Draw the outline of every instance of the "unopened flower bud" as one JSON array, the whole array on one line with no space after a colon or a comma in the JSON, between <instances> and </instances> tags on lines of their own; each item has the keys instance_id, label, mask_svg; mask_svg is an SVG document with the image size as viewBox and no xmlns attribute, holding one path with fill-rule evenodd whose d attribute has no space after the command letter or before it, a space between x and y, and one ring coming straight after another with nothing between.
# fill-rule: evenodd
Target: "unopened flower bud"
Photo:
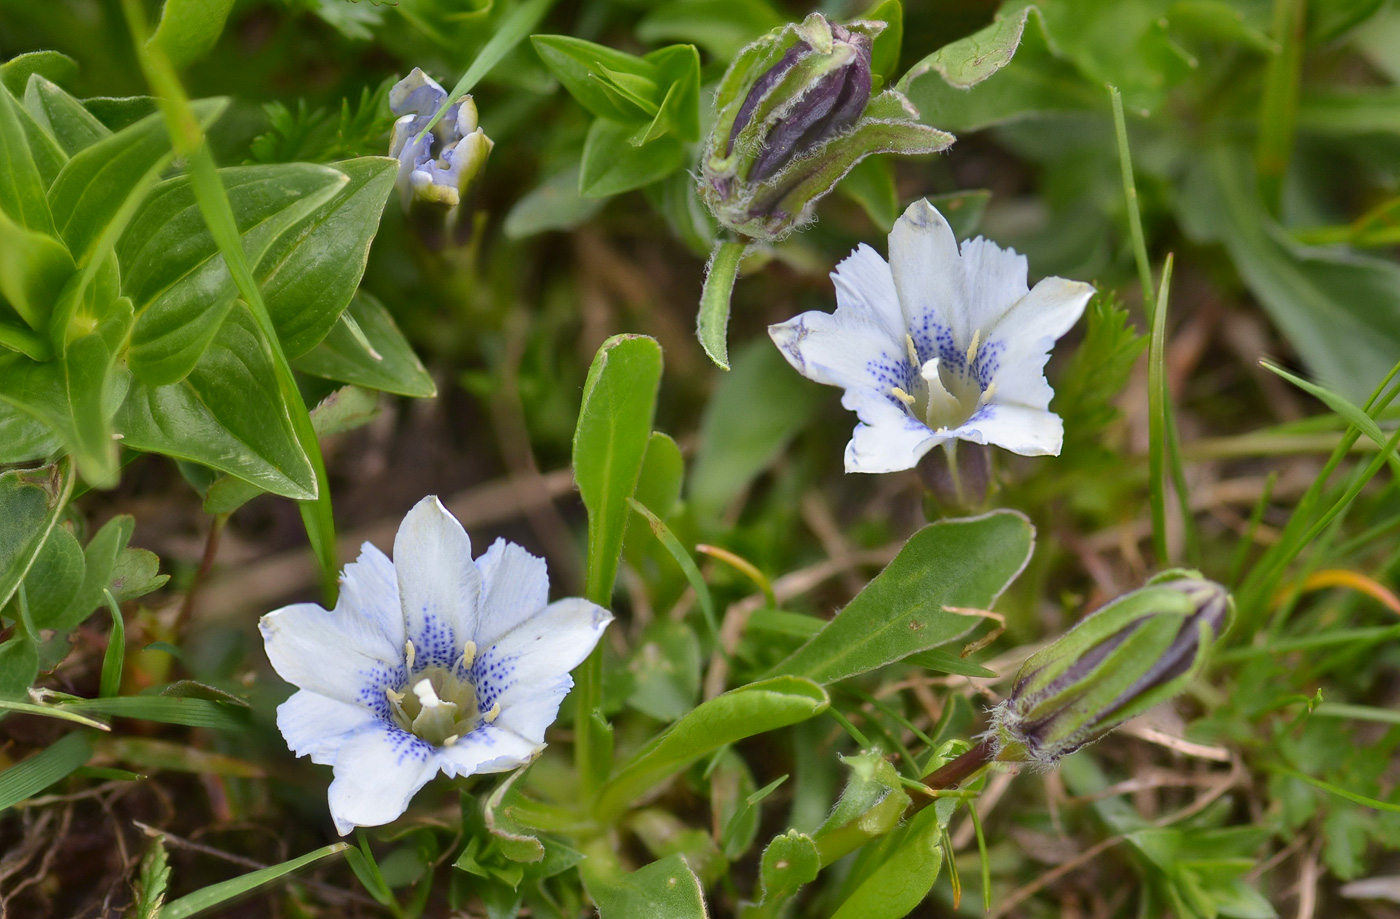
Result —
<instances>
[{"instance_id":1,"label":"unopened flower bud","mask_svg":"<svg viewBox=\"0 0 1400 919\"><path fill-rule=\"evenodd\" d=\"M841 26L814 12L801 23L784 26L743 49L726 73L716 94L716 118L703 161L698 193L722 225L751 238L772 240L811 220L814 203L827 193L859 160L873 153L931 153L948 147L953 136L915 122L917 112L899 92L889 89L872 99L871 55L874 39L885 28L882 21L858 21Z\"/></svg>"},{"instance_id":2,"label":"unopened flower bud","mask_svg":"<svg viewBox=\"0 0 1400 919\"><path fill-rule=\"evenodd\" d=\"M993 710L988 736L995 760L1028 762L1047 767L1133 717L1178 694L1202 668L1210 648L1226 627L1233 603L1224 588L1194 572L1177 571L1165 573L1145 587L1121 597L1091 614L1058 640L1029 658L1019 670L1010 695Z\"/></svg>"},{"instance_id":3,"label":"unopened flower bud","mask_svg":"<svg viewBox=\"0 0 1400 919\"><path fill-rule=\"evenodd\" d=\"M456 101L430 131L422 133L447 97L446 91L420 69L416 68L390 90L390 107L397 117L391 137L390 156L397 157L400 163L396 184L406 213L424 209L446 219L448 227L469 228L470 200L475 181L484 167L493 145L478 124L478 113L471 95L466 95Z\"/></svg>"}]
</instances>

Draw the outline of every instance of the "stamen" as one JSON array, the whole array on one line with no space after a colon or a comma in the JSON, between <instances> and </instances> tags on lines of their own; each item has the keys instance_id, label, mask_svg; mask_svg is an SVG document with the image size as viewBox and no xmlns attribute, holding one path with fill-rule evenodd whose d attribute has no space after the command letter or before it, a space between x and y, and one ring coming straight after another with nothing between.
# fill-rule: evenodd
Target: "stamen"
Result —
<instances>
[{"instance_id":1,"label":"stamen","mask_svg":"<svg viewBox=\"0 0 1400 919\"><path fill-rule=\"evenodd\" d=\"M976 330L965 356L969 370L977 353L980 341L980 330Z\"/></svg>"},{"instance_id":2,"label":"stamen","mask_svg":"<svg viewBox=\"0 0 1400 919\"><path fill-rule=\"evenodd\" d=\"M996 381L992 381L982 393L978 401L982 405L988 404L994 396L997 386Z\"/></svg>"},{"instance_id":3,"label":"stamen","mask_svg":"<svg viewBox=\"0 0 1400 919\"><path fill-rule=\"evenodd\" d=\"M416 656L416 652L413 644L411 640L406 640L405 647L406 669L411 673L413 668Z\"/></svg>"},{"instance_id":4,"label":"stamen","mask_svg":"<svg viewBox=\"0 0 1400 919\"><path fill-rule=\"evenodd\" d=\"M385 688L384 692L388 700L392 703L397 704L402 702L405 698L405 693L395 691L389 688Z\"/></svg>"},{"instance_id":5,"label":"stamen","mask_svg":"<svg viewBox=\"0 0 1400 919\"><path fill-rule=\"evenodd\" d=\"M475 660L477 653L477 646L475 642L469 639L465 643L463 654L458 658L457 665L458 668L470 668Z\"/></svg>"},{"instance_id":6,"label":"stamen","mask_svg":"<svg viewBox=\"0 0 1400 919\"><path fill-rule=\"evenodd\" d=\"M899 387L892 387L890 393L902 402L907 406L913 406L917 400L914 397Z\"/></svg>"},{"instance_id":7,"label":"stamen","mask_svg":"<svg viewBox=\"0 0 1400 919\"><path fill-rule=\"evenodd\" d=\"M491 724L498 718L501 711L500 701L496 701L489 710L482 715L482 719L486 724Z\"/></svg>"},{"instance_id":8,"label":"stamen","mask_svg":"<svg viewBox=\"0 0 1400 919\"><path fill-rule=\"evenodd\" d=\"M442 746L447 747L451 747L460 739L460 735L454 734L443 739Z\"/></svg>"},{"instance_id":9,"label":"stamen","mask_svg":"<svg viewBox=\"0 0 1400 919\"><path fill-rule=\"evenodd\" d=\"M916 347L912 335L906 333L905 339L908 353L911 362L913 366L918 367L920 364Z\"/></svg>"}]
</instances>

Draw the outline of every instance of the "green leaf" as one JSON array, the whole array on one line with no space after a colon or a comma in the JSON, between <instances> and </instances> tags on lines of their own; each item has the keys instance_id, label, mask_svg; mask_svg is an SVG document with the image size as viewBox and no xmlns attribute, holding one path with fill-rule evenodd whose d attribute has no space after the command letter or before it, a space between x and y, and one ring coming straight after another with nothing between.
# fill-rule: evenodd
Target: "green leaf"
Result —
<instances>
[{"instance_id":1,"label":"green leaf","mask_svg":"<svg viewBox=\"0 0 1400 919\"><path fill-rule=\"evenodd\" d=\"M1362 256L1341 248L1310 248L1296 243L1269 217L1256 194L1248 157L1240 150L1220 146L1201 155L1185 181L1178 203L1178 215L1187 233L1195 239L1220 241L1226 248L1243 280L1321 384L1353 402L1363 402L1392 366L1400 349L1400 314L1391 307L1400 300L1400 268L1393 261Z\"/></svg>"},{"instance_id":2,"label":"green leaf","mask_svg":"<svg viewBox=\"0 0 1400 919\"><path fill-rule=\"evenodd\" d=\"M781 676L731 690L697 707L638 753L600 789L594 808L599 821L610 822L623 813L632 802L656 785L685 768L701 757L727 744L806 720L824 711L830 701L822 688L811 681L797 677Z\"/></svg>"},{"instance_id":3,"label":"green leaf","mask_svg":"<svg viewBox=\"0 0 1400 919\"><path fill-rule=\"evenodd\" d=\"M133 335L129 363L138 378L153 386L181 381L193 368L218 331L239 293L202 215L187 175L164 182L152 189L119 242L117 250L122 268L124 291L131 296L139 316ZM284 235L348 184L348 177L333 168L308 164L232 167L219 171L250 263L254 264Z\"/></svg>"},{"instance_id":4,"label":"green leaf","mask_svg":"<svg viewBox=\"0 0 1400 919\"><path fill-rule=\"evenodd\" d=\"M713 600L707 585L692 556L660 518L635 499L629 499L630 506L645 519L654 534L681 569L687 581L696 595L697 603L700 607L712 641L719 642L718 623Z\"/></svg>"},{"instance_id":5,"label":"green leaf","mask_svg":"<svg viewBox=\"0 0 1400 919\"><path fill-rule=\"evenodd\" d=\"M1281 377L1317 398L1384 450L1388 448L1388 438L1373 418L1360 408L1343 397L1323 387L1295 375L1267 360L1263 360L1259 363L1265 369Z\"/></svg>"},{"instance_id":6,"label":"green leaf","mask_svg":"<svg viewBox=\"0 0 1400 919\"><path fill-rule=\"evenodd\" d=\"M700 696L702 663L700 646L692 629L685 624L660 619L645 631L637 645L629 665L635 676L635 687L627 701L631 707L663 723L674 722L693 709Z\"/></svg>"},{"instance_id":7,"label":"green leaf","mask_svg":"<svg viewBox=\"0 0 1400 919\"><path fill-rule=\"evenodd\" d=\"M234 0L165 0L155 32L147 43L148 48L159 49L175 67L182 67L206 55L216 44Z\"/></svg>"},{"instance_id":8,"label":"green leaf","mask_svg":"<svg viewBox=\"0 0 1400 919\"><path fill-rule=\"evenodd\" d=\"M791 370L781 353L766 339L750 343L735 355L732 371L720 379L701 417L699 441L688 484L688 497L699 520L717 518L736 496L780 456L794 436L809 422L822 394Z\"/></svg>"},{"instance_id":9,"label":"green leaf","mask_svg":"<svg viewBox=\"0 0 1400 919\"><path fill-rule=\"evenodd\" d=\"M163 837L157 836L152 839L146 854L141 861L132 915L133 919L158 919L168 884L170 873Z\"/></svg>"},{"instance_id":10,"label":"green leaf","mask_svg":"<svg viewBox=\"0 0 1400 919\"><path fill-rule=\"evenodd\" d=\"M0 83L17 98L22 96L31 75L38 74L55 83L61 84L70 82L77 77L78 69L77 62L66 54L50 50L21 53L0 65Z\"/></svg>"},{"instance_id":11,"label":"green leaf","mask_svg":"<svg viewBox=\"0 0 1400 919\"><path fill-rule=\"evenodd\" d=\"M519 792L515 790L515 784L529 766L525 766L517 770L508 778L497 786L483 806L483 818L488 830L501 852L510 860L523 863L537 863L545 857L545 846L537 837L531 834L514 819L512 805L519 796Z\"/></svg>"},{"instance_id":12,"label":"green leaf","mask_svg":"<svg viewBox=\"0 0 1400 919\"><path fill-rule=\"evenodd\" d=\"M1010 63L1021 41L1030 14L1041 12L1031 4L1017 8L1008 7L998 12L991 24L971 35L948 44L930 54L911 67L899 81L898 88L905 92L927 74L936 73L950 87L966 90L985 80Z\"/></svg>"},{"instance_id":13,"label":"green leaf","mask_svg":"<svg viewBox=\"0 0 1400 919\"><path fill-rule=\"evenodd\" d=\"M0 88L0 210L18 225L38 233L51 235L56 231L46 196L46 185L32 152L29 137L24 126L21 107L7 89Z\"/></svg>"},{"instance_id":14,"label":"green leaf","mask_svg":"<svg viewBox=\"0 0 1400 919\"><path fill-rule=\"evenodd\" d=\"M53 528L24 580L25 596L28 605L30 621L36 629L57 629L62 623L63 615L76 599L84 580L85 564L83 549L74 536L62 526Z\"/></svg>"},{"instance_id":15,"label":"green leaf","mask_svg":"<svg viewBox=\"0 0 1400 919\"><path fill-rule=\"evenodd\" d=\"M0 609L5 606L27 575L68 500L73 484L73 478L64 464L58 464L31 470L14 470L0 474L0 519L5 522L0 528Z\"/></svg>"},{"instance_id":16,"label":"green leaf","mask_svg":"<svg viewBox=\"0 0 1400 919\"><path fill-rule=\"evenodd\" d=\"M928 525L910 538L895 559L814 637L769 672L804 676L826 685L962 638L981 622L979 618L945 611L945 606L987 610L1028 563L1034 542L1034 528L1020 512L1001 510L979 517L941 521Z\"/></svg>"},{"instance_id":17,"label":"green leaf","mask_svg":"<svg viewBox=\"0 0 1400 919\"><path fill-rule=\"evenodd\" d=\"M0 773L0 813L34 795L69 775L92 756L92 750L84 734L79 731L68 734L42 751L24 760Z\"/></svg>"},{"instance_id":18,"label":"green leaf","mask_svg":"<svg viewBox=\"0 0 1400 919\"><path fill-rule=\"evenodd\" d=\"M162 115L154 114L75 153L61 171L48 192L48 200L58 232L81 267L94 258L102 240L115 241L147 190L172 158L170 142ZM223 112L227 104L226 99L209 99L190 103L201 124L207 126Z\"/></svg>"},{"instance_id":19,"label":"green leaf","mask_svg":"<svg viewBox=\"0 0 1400 919\"><path fill-rule=\"evenodd\" d=\"M137 548L125 548L118 554L111 573L110 589L119 602L141 597L163 586L170 580L170 576L159 573L159 558L148 550Z\"/></svg>"},{"instance_id":20,"label":"green leaf","mask_svg":"<svg viewBox=\"0 0 1400 919\"><path fill-rule=\"evenodd\" d=\"M369 251L398 168L397 159L370 156L331 164L351 180L336 196L281 235L253 269L270 315L289 359L307 353L328 334L350 302L364 273Z\"/></svg>"},{"instance_id":21,"label":"green leaf","mask_svg":"<svg viewBox=\"0 0 1400 919\"><path fill-rule=\"evenodd\" d=\"M27 698L27 691L37 677L40 663L36 641L27 635L17 633L0 645L0 700L17 700ZM15 708L18 703L10 702L4 706L4 710L20 710Z\"/></svg>"},{"instance_id":22,"label":"green leaf","mask_svg":"<svg viewBox=\"0 0 1400 919\"><path fill-rule=\"evenodd\" d=\"M696 328L697 338L711 361L722 370L730 370L727 346L727 332L733 289L738 276L740 264L749 247L747 241L721 240L715 243L707 264Z\"/></svg>"},{"instance_id":23,"label":"green leaf","mask_svg":"<svg viewBox=\"0 0 1400 919\"><path fill-rule=\"evenodd\" d=\"M540 58L574 99L594 116L616 122L632 124L651 120L657 113L664 92L657 82L659 75L657 67L642 58L596 43L565 35L532 35L531 42Z\"/></svg>"},{"instance_id":24,"label":"green leaf","mask_svg":"<svg viewBox=\"0 0 1400 919\"><path fill-rule=\"evenodd\" d=\"M317 861L342 852L350 848L349 844L341 842L332 844L299 857L270 867L251 872L230 880L205 887L162 907L158 915L160 919L185 919L220 905L232 899L243 895Z\"/></svg>"},{"instance_id":25,"label":"green leaf","mask_svg":"<svg viewBox=\"0 0 1400 919\"><path fill-rule=\"evenodd\" d=\"M104 591L112 621L112 625L107 647L104 653L99 686L99 696L104 697L116 697L120 691L125 654L125 624L119 607L110 591Z\"/></svg>"},{"instance_id":26,"label":"green leaf","mask_svg":"<svg viewBox=\"0 0 1400 919\"><path fill-rule=\"evenodd\" d=\"M39 420L0 400L0 465L29 463L55 455L60 451L61 443L50 429Z\"/></svg>"},{"instance_id":27,"label":"green leaf","mask_svg":"<svg viewBox=\"0 0 1400 919\"><path fill-rule=\"evenodd\" d=\"M85 714L122 717L155 722L236 731L248 729L250 723L247 709L200 698L160 695L156 696L138 695L64 701L65 707Z\"/></svg>"},{"instance_id":28,"label":"green leaf","mask_svg":"<svg viewBox=\"0 0 1400 919\"><path fill-rule=\"evenodd\" d=\"M24 106L36 124L44 129L54 140L66 158L110 136L112 132L75 98L59 86L39 74L30 78L24 90Z\"/></svg>"},{"instance_id":29,"label":"green leaf","mask_svg":"<svg viewBox=\"0 0 1400 919\"><path fill-rule=\"evenodd\" d=\"M654 7L638 22L636 33L639 40L650 44L665 41L682 41L698 45L716 59L723 61L732 60L743 47L773 29L781 28L787 21L787 17L778 13L766 0L674 0Z\"/></svg>"},{"instance_id":30,"label":"green leaf","mask_svg":"<svg viewBox=\"0 0 1400 919\"><path fill-rule=\"evenodd\" d=\"M872 222L883 232L888 233L899 215L899 202L894 180L893 166L888 156L874 156L857 163L839 184L838 188L842 194L861 205Z\"/></svg>"},{"instance_id":31,"label":"green leaf","mask_svg":"<svg viewBox=\"0 0 1400 919\"><path fill-rule=\"evenodd\" d=\"M597 906L600 919L632 919L639 916L648 919L704 919L708 916L699 879L680 855L671 855L628 874L605 878L596 870L584 870L584 878L588 893ZM590 860L583 863L583 868L592 868Z\"/></svg>"},{"instance_id":32,"label":"green leaf","mask_svg":"<svg viewBox=\"0 0 1400 919\"><path fill-rule=\"evenodd\" d=\"M538 24L555 0L526 0L504 16L492 35L483 46L462 76L447 95L441 106L424 129L424 133L431 129L455 101L471 91L475 84L505 58Z\"/></svg>"},{"instance_id":33,"label":"green leaf","mask_svg":"<svg viewBox=\"0 0 1400 919\"><path fill-rule=\"evenodd\" d=\"M573 470L589 518L586 594L596 604L609 606L629 513L628 499L635 490L648 445L662 370L662 351L655 340L641 335L617 335L603 343L593 361L586 380L573 443Z\"/></svg>"},{"instance_id":34,"label":"green leaf","mask_svg":"<svg viewBox=\"0 0 1400 919\"><path fill-rule=\"evenodd\" d=\"M315 475L295 436L289 414L276 383L272 355L248 311L241 306L232 311L197 366L179 383L154 388L137 381L119 412L115 422L127 447L195 462L237 476L269 492L308 501L316 495Z\"/></svg>"},{"instance_id":35,"label":"green leaf","mask_svg":"<svg viewBox=\"0 0 1400 919\"><path fill-rule=\"evenodd\" d=\"M519 239L549 230L569 230L587 221L603 207L604 202L598 199L585 197L580 194L580 165L551 175L517 201L505 218L503 230L506 236L512 239Z\"/></svg>"},{"instance_id":36,"label":"green leaf","mask_svg":"<svg viewBox=\"0 0 1400 919\"><path fill-rule=\"evenodd\" d=\"M0 293L30 328L37 332L47 332L50 317L63 289L72 278L76 269L66 247L51 235L27 228L15 222L4 212L0 210Z\"/></svg>"},{"instance_id":37,"label":"green leaf","mask_svg":"<svg viewBox=\"0 0 1400 919\"><path fill-rule=\"evenodd\" d=\"M903 35L903 8L900 0L883 0L858 17L866 21L879 21L885 23L885 29L875 38L872 50L871 71L886 83L898 68Z\"/></svg>"},{"instance_id":38,"label":"green leaf","mask_svg":"<svg viewBox=\"0 0 1400 919\"><path fill-rule=\"evenodd\" d=\"M437 392L435 384L384 305L366 291L358 291L329 333L317 346L292 362L293 368L308 374L401 395L423 398L434 397Z\"/></svg>"},{"instance_id":39,"label":"green leaf","mask_svg":"<svg viewBox=\"0 0 1400 919\"><path fill-rule=\"evenodd\" d=\"M937 877L943 858L937 809L928 806L913 818L908 825L900 829L889 851L871 873L841 905L831 919L899 919L914 909L928 893Z\"/></svg>"},{"instance_id":40,"label":"green leaf","mask_svg":"<svg viewBox=\"0 0 1400 919\"><path fill-rule=\"evenodd\" d=\"M648 440L644 461L635 491L637 501L653 511L662 520L670 516L680 498L684 469L684 460L679 447L670 436L661 432L652 432Z\"/></svg>"},{"instance_id":41,"label":"green leaf","mask_svg":"<svg viewBox=\"0 0 1400 919\"><path fill-rule=\"evenodd\" d=\"M1352 89L1309 92L1300 99L1298 114L1298 128L1303 131L1345 139L1374 134L1385 135L1400 135L1400 87Z\"/></svg>"},{"instance_id":42,"label":"green leaf","mask_svg":"<svg viewBox=\"0 0 1400 919\"><path fill-rule=\"evenodd\" d=\"M661 136L641 146L632 145L631 140L636 130L635 126L598 118L590 127L585 141L579 179L579 193L586 198L602 198L649 185L684 167L688 156L686 143L674 135Z\"/></svg>"},{"instance_id":43,"label":"green leaf","mask_svg":"<svg viewBox=\"0 0 1400 919\"><path fill-rule=\"evenodd\" d=\"M742 919L763 919L780 915L782 907L806 884L816 879L821 867L820 855L812 838L791 828L787 833L773 838L763 852L760 867L760 890L758 898L754 903L742 906L739 914Z\"/></svg>"}]
</instances>

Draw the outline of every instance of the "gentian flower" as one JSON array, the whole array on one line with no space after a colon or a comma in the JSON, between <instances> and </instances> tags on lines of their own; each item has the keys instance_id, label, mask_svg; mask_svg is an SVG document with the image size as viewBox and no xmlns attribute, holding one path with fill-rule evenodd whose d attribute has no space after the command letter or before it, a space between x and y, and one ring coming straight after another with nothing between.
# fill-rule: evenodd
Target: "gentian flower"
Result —
<instances>
[{"instance_id":1,"label":"gentian flower","mask_svg":"<svg viewBox=\"0 0 1400 919\"><path fill-rule=\"evenodd\" d=\"M450 209L457 207L484 166L493 144L478 125L477 109L470 95L463 96L452 105L429 133L417 139L447 97L446 91L419 68L391 88L389 99L392 112L398 116L391 135L390 156L399 159L400 165L396 183L405 211L416 202L435 204Z\"/></svg>"},{"instance_id":2,"label":"gentian flower","mask_svg":"<svg viewBox=\"0 0 1400 919\"><path fill-rule=\"evenodd\" d=\"M958 245L949 224L933 206L922 200L909 207L889 235L890 263L863 243L833 272L838 308L832 314L814 310L768 328L771 337L793 367L814 381L845 388L842 404L860 418L845 452L845 471L877 473L913 468L932 447L961 440L998 446L1022 455L1058 455L1063 441L1063 421L1047 409L1053 392L1042 373L1052 345L1079 317L1094 289L1088 285L1051 276L1027 290L1027 260L980 237Z\"/></svg>"},{"instance_id":3,"label":"gentian flower","mask_svg":"<svg viewBox=\"0 0 1400 919\"><path fill-rule=\"evenodd\" d=\"M509 770L532 760L544 746L544 733L573 684L569 672L591 652L612 617L608 611L577 597L549 604L546 564L515 544L498 540L474 562L467 533L434 496L420 501L403 520L394 543L394 561L366 542L357 561L344 569L340 599L333 611L308 602L288 606L264 616L259 624L268 656L279 676L301 688L277 709L277 725L292 751L335 769L328 802L338 833L391 822L405 811L412 796L440 771L451 777Z\"/></svg>"}]
</instances>

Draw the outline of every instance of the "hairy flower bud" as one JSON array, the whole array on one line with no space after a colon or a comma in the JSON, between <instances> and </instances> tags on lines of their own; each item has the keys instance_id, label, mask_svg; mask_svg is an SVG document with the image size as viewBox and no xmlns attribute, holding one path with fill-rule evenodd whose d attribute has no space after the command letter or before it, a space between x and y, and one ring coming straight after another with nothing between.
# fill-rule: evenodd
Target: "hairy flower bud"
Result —
<instances>
[{"instance_id":1,"label":"hairy flower bud","mask_svg":"<svg viewBox=\"0 0 1400 919\"><path fill-rule=\"evenodd\" d=\"M1049 766L1132 717L1179 693L1203 666L1211 646L1226 627L1233 604L1223 586L1201 578L1197 572L1173 571L1095 611L1062 637L1027 660L1018 673L1010 695L993 710L989 736L995 759Z\"/></svg>"},{"instance_id":2,"label":"hairy flower bud","mask_svg":"<svg viewBox=\"0 0 1400 919\"><path fill-rule=\"evenodd\" d=\"M917 113L900 92L887 90L872 99L871 47L885 23L863 20L841 26L814 12L802 22L778 29L742 50L721 82L716 97L716 118L703 161L698 193L723 226L747 236L770 241L811 220L812 208L860 159L875 152L931 153L948 147L953 136L914 121Z\"/></svg>"}]
</instances>

